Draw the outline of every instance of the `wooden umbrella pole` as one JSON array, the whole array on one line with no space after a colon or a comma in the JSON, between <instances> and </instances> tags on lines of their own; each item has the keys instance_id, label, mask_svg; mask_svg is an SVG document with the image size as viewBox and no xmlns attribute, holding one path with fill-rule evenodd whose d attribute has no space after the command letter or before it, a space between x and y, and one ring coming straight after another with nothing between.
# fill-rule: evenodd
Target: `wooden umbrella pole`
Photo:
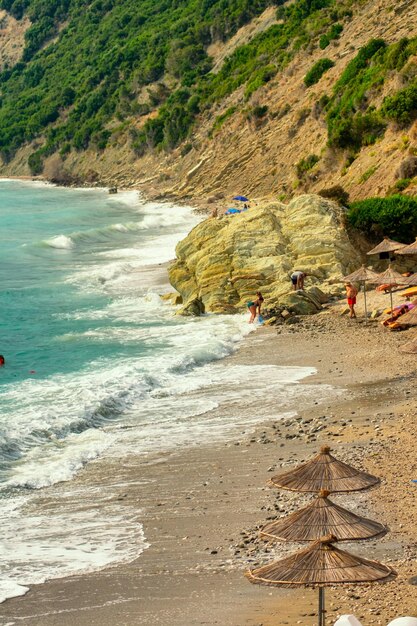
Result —
<instances>
[{"instance_id":1,"label":"wooden umbrella pole","mask_svg":"<svg viewBox=\"0 0 417 626\"><path fill-rule=\"evenodd\" d=\"M366 293L366 284L364 280L363 284L364 294L364 298L365 316L365 324L367 324L367 318L368 318L367 314L367 310Z\"/></svg>"},{"instance_id":2,"label":"wooden umbrella pole","mask_svg":"<svg viewBox=\"0 0 417 626\"><path fill-rule=\"evenodd\" d=\"M325 600L324 589L323 587L319 587L319 615L318 626L325 626Z\"/></svg>"},{"instance_id":3,"label":"wooden umbrella pole","mask_svg":"<svg viewBox=\"0 0 417 626\"><path fill-rule=\"evenodd\" d=\"M391 310L391 315L393 315L393 305L392 290L392 286L390 289L390 294Z\"/></svg>"}]
</instances>

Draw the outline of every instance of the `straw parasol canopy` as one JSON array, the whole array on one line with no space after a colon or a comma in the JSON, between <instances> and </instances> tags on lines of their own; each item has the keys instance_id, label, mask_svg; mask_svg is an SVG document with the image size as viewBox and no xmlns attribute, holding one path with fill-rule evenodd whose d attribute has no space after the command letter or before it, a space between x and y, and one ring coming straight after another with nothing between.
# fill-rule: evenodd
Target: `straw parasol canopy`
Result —
<instances>
[{"instance_id":1,"label":"straw parasol canopy","mask_svg":"<svg viewBox=\"0 0 417 626\"><path fill-rule=\"evenodd\" d=\"M395 286L396 285L405 283L406 279L403 275L396 271L392 267L390 263L388 267L385 271L378 275L376 280L371 282L379 284L383 284Z\"/></svg>"},{"instance_id":2,"label":"straw parasol canopy","mask_svg":"<svg viewBox=\"0 0 417 626\"><path fill-rule=\"evenodd\" d=\"M341 550L332 545L337 540L331 536L321 538L308 547L290 556L262 567L246 572L245 576L253 583L289 587L297 587L303 585L324 587L338 584L374 582L390 579L396 576L395 571L379 562L368 560Z\"/></svg>"},{"instance_id":3,"label":"straw parasol canopy","mask_svg":"<svg viewBox=\"0 0 417 626\"><path fill-rule=\"evenodd\" d=\"M417 307L415 307L408 312L401 316L398 320L398 324L402 326L402 325L409 326L416 326L417 324Z\"/></svg>"},{"instance_id":4,"label":"straw parasol canopy","mask_svg":"<svg viewBox=\"0 0 417 626\"><path fill-rule=\"evenodd\" d=\"M367 282L365 281L375 282L379 275L375 271L368 269L364 264L359 269L352 273L344 277L343 276L343 281L348 282Z\"/></svg>"},{"instance_id":5,"label":"straw parasol canopy","mask_svg":"<svg viewBox=\"0 0 417 626\"><path fill-rule=\"evenodd\" d=\"M382 273L378 275L378 279L375 281L379 284L386 285L390 286L389 295L390 293L391 312L392 314L393 310L392 287L400 284L404 284L406 278L392 268L391 264L389 264L388 268Z\"/></svg>"},{"instance_id":6,"label":"straw parasol canopy","mask_svg":"<svg viewBox=\"0 0 417 626\"><path fill-rule=\"evenodd\" d=\"M329 492L323 489L311 504L292 514L268 524L261 531L261 537L269 539L276 539L286 541L315 541L321 537L328 535L334 535L338 541L357 540L369 539L386 534L387 530L383 525L355 514L337 505L328 499Z\"/></svg>"},{"instance_id":7,"label":"straw parasol canopy","mask_svg":"<svg viewBox=\"0 0 417 626\"><path fill-rule=\"evenodd\" d=\"M375 247L366 254L371 255L377 254L386 253L397 251L407 245L393 240L385 236L382 241Z\"/></svg>"},{"instance_id":8,"label":"straw parasol canopy","mask_svg":"<svg viewBox=\"0 0 417 626\"><path fill-rule=\"evenodd\" d=\"M356 469L338 460L330 454L330 448L326 446L321 448L320 453L307 462L294 469L280 475L272 477L269 482L273 486L293 491L306 492L319 492L324 489L331 493L349 492L366 489L379 484L380 479L367 473Z\"/></svg>"},{"instance_id":9,"label":"straw parasol canopy","mask_svg":"<svg viewBox=\"0 0 417 626\"><path fill-rule=\"evenodd\" d=\"M417 236L415 242L403 247L399 250L398 249L398 254L403 255L410 255L417 254Z\"/></svg>"},{"instance_id":10,"label":"straw parasol canopy","mask_svg":"<svg viewBox=\"0 0 417 626\"><path fill-rule=\"evenodd\" d=\"M417 273L414 273L407 277L404 277L404 284L408 286L417 286Z\"/></svg>"}]
</instances>

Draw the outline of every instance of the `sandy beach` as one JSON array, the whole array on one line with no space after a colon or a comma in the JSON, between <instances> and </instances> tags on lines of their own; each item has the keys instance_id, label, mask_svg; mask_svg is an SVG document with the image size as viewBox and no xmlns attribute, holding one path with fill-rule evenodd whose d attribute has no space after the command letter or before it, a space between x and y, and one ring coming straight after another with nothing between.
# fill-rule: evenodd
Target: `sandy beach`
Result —
<instances>
[{"instance_id":1,"label":"sandy beach","mask_svg":"<svg viewBox=\"0 0 417 626\"><path fill-rule=\"evenodd\" d=\"M286 624L316 625L316 590L281 590L251 585L243 576L245 570L295 550L298 546L266 543L257 539L257 529L267 521L301 507L311 498L269 488L265 485L270 476L316 454L322 444L329 444L336 456L382 477L382 487L366 492L333 498L340 504L389 526L391 532L381 540L345 545L341 548L383 561L398 570L398 580L385 585L348 586L327 591L329 625L342 613L354 613L365 625L384 624L398 615L417 615L416 577L417 486L410 481L416 474L414 431L416 413L415 356L403 354L397 349L416 332L388 333L376 322L367 324L340 316L340 306L294 324L277 328L260 328L248 337L237 352L225 361L230 364L255 364L314 367L318 373L302 381L285 411L296 411L296 418L275 419L283 411L272 395L263 399L262 407L233 401L228 408L238 420L241 412L254 411L266 416L255 428L244 428L229 441L206 444L146 458L135 456L90 464L76 479L77 483L101 486L102 491L119 489L118 502L136 504L149 546L136 561L85 575L55 580L33 587L26 596L9 600L0 607L1 625L26 624L33 626L99 625L103 626L168 625L278 626ZM48 507L48 489L39 496Z\"/></svg>"}]
</instances>

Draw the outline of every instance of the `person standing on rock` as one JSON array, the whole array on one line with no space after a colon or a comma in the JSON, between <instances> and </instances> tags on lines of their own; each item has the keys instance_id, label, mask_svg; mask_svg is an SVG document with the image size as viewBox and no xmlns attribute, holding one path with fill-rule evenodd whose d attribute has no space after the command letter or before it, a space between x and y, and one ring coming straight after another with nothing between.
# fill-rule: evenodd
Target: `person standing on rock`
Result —
<instances>
[{"instance_id":1,"label":"person standing on rock","mask_svg":"<svg viewBox=\"0 0 417 626\"><path fill-rule=\"evenodd\" d=\"M296 290L304 290L304 280L306 275L303 271L295 270L291 275L291 280L294 292Z\"/></svg>"},{"instance_id":2,"label":"person standing on rock","mask_svg":"<svg viewBox=\"0 0 417 626\"><path fill-rule=\"evenodd\" d=\"M345 284L345 285L347 297L347 301L350 311L350 318L356 318L356 314L354 308L354 307L356 303L356 298L358 291L352 284L352 283L349 282Z\"/></svg>"},{"instance_id":3,"label":"person standing on rock","mask_svg":"<svg viewBox=\"0 0 417 626\"><path fill-rule=\"evenodd\" d=\"M246 304L250 312L250 316L249 323L253 323L256 317L257 313L259 317L261 314L261 307L264 300L263 296L262 295L260 291L256 292L256 298L254 301L250 301Z\"/></svg>"}]
</instances>

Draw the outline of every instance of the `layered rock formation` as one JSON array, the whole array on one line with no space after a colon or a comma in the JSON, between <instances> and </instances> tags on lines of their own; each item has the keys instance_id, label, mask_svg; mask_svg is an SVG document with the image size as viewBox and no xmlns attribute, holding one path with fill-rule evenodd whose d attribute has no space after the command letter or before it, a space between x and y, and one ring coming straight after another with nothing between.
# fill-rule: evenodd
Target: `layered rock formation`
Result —
<instances>
[{"instance_id":1,"label":"layered rock formation","mask_svg":"<svg viewBox=\"0 0 417 626\"><path fill-rule=\"evenodd\" d=\"M344 227L342 210L335 203L315 195L301 195L287 205L277 202L261 205L236 215L207 219L194 228L185 239L178 244L176 249L177 259L169 269L170 282L182 296L184 305L182 311L186 314L198 314L203 311L222 313L234 313L244 308L248 300L253 299L257 289L263 292L266 306L287 306L295 313L311 313L320 306L317 293L291 292L290 274L293 270L300 269L307 273L306 286L314 285L328 290L329 285L354 269L361 261L360 255L351 243Z\"/></svg>"}]
</instances>

